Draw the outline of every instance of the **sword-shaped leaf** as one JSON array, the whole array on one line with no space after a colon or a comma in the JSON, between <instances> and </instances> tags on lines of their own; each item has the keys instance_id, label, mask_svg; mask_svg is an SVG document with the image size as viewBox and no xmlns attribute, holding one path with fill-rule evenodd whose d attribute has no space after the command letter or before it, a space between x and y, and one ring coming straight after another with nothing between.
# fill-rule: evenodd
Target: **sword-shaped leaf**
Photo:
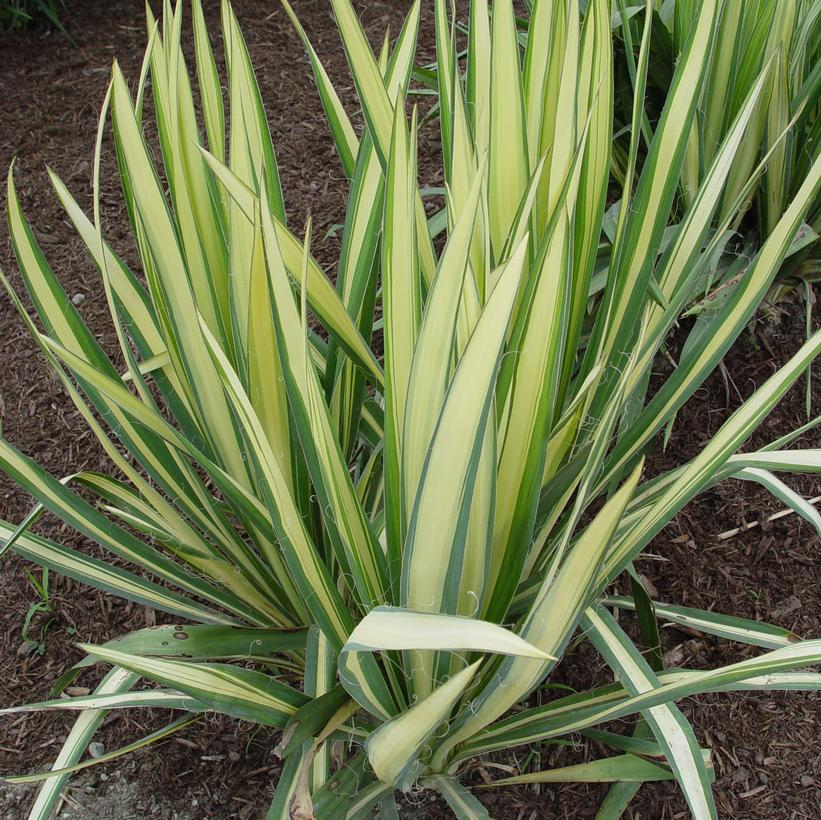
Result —
<instances>
[{"instance_id":1,"label":"sword-shaped leaf","mask_svg":"<svg viewBox=\"0 0 821 820\"><path fill-rule=\"evenodd\" d=\"M226 664L189 662L143 656L94 645L80 645L81 649L101 660L132 671L144 677L188 695L210 708L225 714L270 726L284 728L290 716L307 701L307 697L291 687L262 672Z\"/></svg>"}]
</instances>

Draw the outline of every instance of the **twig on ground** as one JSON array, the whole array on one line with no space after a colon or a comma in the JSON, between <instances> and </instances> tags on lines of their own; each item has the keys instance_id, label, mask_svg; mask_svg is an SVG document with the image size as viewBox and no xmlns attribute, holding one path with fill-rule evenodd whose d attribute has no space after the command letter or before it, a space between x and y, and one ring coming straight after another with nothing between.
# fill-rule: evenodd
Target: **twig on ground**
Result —
<instances>
[{"instance_id":1,"label":"twig on ground","mask_svg":"<svg viewBox=\"0 0 821 820\"><path fill-rule=\"evenodd\" d=\"M760 521L746 523L741 527L735 528L721 533L717 536L718 540L726 540L735 536L741 533L760 526ZM795 514L795 510L789 508L780 511L772 515L766 519L768 523L789 515ZM813 505L821 502L821 496L817 496L811 499L808 499L808 503Z\"/></svg>"}]
</instances>

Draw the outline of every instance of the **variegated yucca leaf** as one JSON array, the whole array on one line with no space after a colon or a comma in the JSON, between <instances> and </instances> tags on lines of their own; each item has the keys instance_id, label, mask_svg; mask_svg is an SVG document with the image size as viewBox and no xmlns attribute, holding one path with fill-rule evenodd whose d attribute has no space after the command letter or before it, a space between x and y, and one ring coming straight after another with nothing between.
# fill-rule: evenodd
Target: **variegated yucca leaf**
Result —
<instances>
[{"instance_id":1,"label":"variegated yucca leaf","mask_svg":"<svg viewBox=\"0 0 821 820\"><path fill-rule=\"evenodd\" d=\"M112 755L164 737L208 709L282 730L283 767L269 817L395 815L395 789L436 789L460 819L490 816L458 778L470 759L580 731L620 755L496 782L612 781L606 816L619 816L643 781L676 779L697 819L714 817L709 757L674 702L707 691L821 689L819 644L776 625L649 600L632 563L692 497L727 479L756 481L819 528L818 512L783 481L785 472L819 473L819 451L795 442L818 428L818 418L752 453L739 450L821 351L820 330L752 394L690 461L643 481L644 457L736 341L786 266L802 275L811 269L821 175L815 117L821 80L817 60L821 0L790 0L781 16L771 0L751 0L749 15L726 0L651 2L532 0L526 27L509 0L472 0L462 21L446 0L430 1L437 53L434 69L413 72L424 3L412 2L397 37L372 46L349 0L331 0L360 107L346 110L343 79L328 72L288 1L282 6L304 48L350 192L337 217L343 224L337 264L306 227L289 222L264 104L236 14L222 3L224 73L215 57L200 0L192 0L194 66L185 64L186 5L164 2L161 21L148 12L148 46L135 93L115 63L95 143L93 213L86 215L56 173L49 172L56 194L100 274L120 353L109 358L65 293L23 212L12 167L7 181L9 233L35 317L4 276L0 277L27 329L111 461L111 475L87 472L55 477L0 438L0 465L36 502L22 522L0 522L0 547L96 588L158 610L166 624L93 646L57 680L52 699L0 711L68 709L81 712L31 815L44 818L107 710L151 706L191 713ZM762 654L717 670L662 669L656 619L764 649ZM589 641L620 682L522 709L576 639ZM110 127L139 266L131 270L104 236L99 193L105 131ZM409 105L414 75L435 89L442 145L442 208L431 214L416 155L429 109ZM31 530L47 510L104 550L102 559L48 540ZM653 363L684 315L697 317L676 368L649 391ZM67 683L99 661L114 667L93 695L54 700ZM767 230L746 232L747 269L734 256L735 235L754 196ZM667 26L675 55L659 90L658 26ZM642 716L632 737L593 728L635 714ZM632 642L610 611L637 613L642 640ZM156 119L156 146L142 123L148 93ZM633 595L607 589L624 571ZM162 688L134 688L140 677Z\"/></svg>"}]
</instances>

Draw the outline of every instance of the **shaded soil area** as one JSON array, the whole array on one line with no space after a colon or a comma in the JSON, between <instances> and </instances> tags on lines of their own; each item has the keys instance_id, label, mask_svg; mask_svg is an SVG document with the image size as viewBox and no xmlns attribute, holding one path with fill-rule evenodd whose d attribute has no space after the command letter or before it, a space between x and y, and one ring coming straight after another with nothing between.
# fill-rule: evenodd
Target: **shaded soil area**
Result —
<instances>
[{"instance_id":1,"label":"shaded soil area","mask_svg":"<svg viewBox=\"0 0 821 820\"><path fill-rule=\"evenodd\" d=\"M116 358L117 344L99 280L50 189L44 164L54 167L87 212L91 209L91 165L95 129L112 59L116 56L132 83L138 75L146 37L141 0L69 0L64 18L75 44L56 34L36 29L0 37L0 168L6 169L15 155L18 194L53 267L108 353ZM700 496L656 539L639 568L662 600L776 622L804 637L821 636L821 543L808 524L792 515L766 524L779 505L756 485L734 481ZM90 770L72 781L60 814L65 817L262 818L279 770L273 733L227 719L208 717L174 738L121 761ZM772 819L821 817L821 741L818 695L780 693L701 696L681 703L701 742L714 748L718 809L723 817ZM258 73L276 147L290 224L297 230L312 213L318 240L342 220L347 185L338 164L301 47L279 5L259 0L234 1ZM76 642L100 642L156 622L157 614L104 596L55 575L49 581L50 614L34 614L27 633L39 646L33 649L22 634L26 615L39 599L20 559L7 555L0 568L0 706L46 699L52 679L81 657ZM0 300L0 407L4 436L55 475L106 468L103 452L63 393L5 295ZM714 434L726 416L782 363L803 339L804 304L796 297L746 331L727 358L725 374L715 373L679 418L667 449L651 456L648 468L656 472L687 460ZM482 792L483 801L497 818L593 818L605 787L567 786ZM54 758L72 722L66 715L0 717L0 773L34 771ZM357 108L327 0L300 0L293 4L352 112ZM744 648L671 628L663 632L670 665L717 666L753 654ZM105 235L132 266L137 264L109 150L103 167L103 218ZM108 751L163 726L163 714L137 711L111 714L97 738ZM628 816L650 820L688 816L683 799L670 783L644 787ZM603 752L556 745L500 757L495 765L537 768L567 764ZM752 445L761 445L805 421L803 379L762 427ZM561 662L555 681L579 687L607 680L607 670L591 650L582 648ZM371 0L359 6L373 42L400 29L404 4ZM18 523L32 506L29 498L0 476L0 517ZM427 125L421 139L420 175L425 184L437 186L437 129ZM1 787L0 818L25 817L32 787ZM402 806L402 817L444 817L444 807L426 794L411 794ZM38 530L56 540L92 552L96 549L55 519L43 518ZM0 268L20 285L6 231L0 241ZM432 27L429 13L424 17L419 60L432 58ZM320 260L331 265L338 240L329 236L317 250ZM467 773L475 784L503 773L485 764ZM807 497L821 493L818 478L792 482ZM755 520L762 524L721 542L716 535ZM218 2L205 2L212 33L218 30ZM821 373L813 384L814 408L821 406ZM91 674L79 683L93 686Z\"/></svg>"}]
</instances>

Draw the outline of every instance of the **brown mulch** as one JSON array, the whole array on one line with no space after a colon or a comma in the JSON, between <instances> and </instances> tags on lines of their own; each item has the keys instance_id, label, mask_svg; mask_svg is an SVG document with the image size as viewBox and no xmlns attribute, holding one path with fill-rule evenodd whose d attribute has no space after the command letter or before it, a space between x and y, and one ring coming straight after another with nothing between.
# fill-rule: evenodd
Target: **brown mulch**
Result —
<instances>
[{"instance_id":1,"label":"brown mulch","mask_svg":"<svg viewBox=\"0 0 821 820\"><path fill-rule=\"evenodd\" d=\"M87 212L91 209L90 163L98 114L112 60L116 55L131 81L138 75L145 39L142 0L69 0L64 18L76 45L55 33L36 29L0 36L0 168L5 169L15 155L18 192L45 251L70 296L82 294L81 312L112 356L118 347L98 278L51 191L44 164L55 168ZM773 513L779 505L754 484L733 482L701 495L658 537L639 567L663 600L777 622L804 637L821 636L821 543L808 524L793 515L718 542L717 533ZM263 816L280 765L272 754L275 736L245 724L216 718L203 721L167 742L79 777L62 812L71 817L254 818ZM700 696L681 703L701 742L714 748L718 810L723 817L772 819L821 817L821 743L817 694L757 694ZM281 8L266 0L236 0L235 6L259 76L278 155L289 220L297 231L311 212L317 240L343 219L346 184L334 153L305 57ZM26 651L22 635L23 619L38 597L24 575L25 561L7 555L1 570L0 706L47 698L51 680L80 657L76 641L100 642L154 622L155 614L52 576L49 595L56 620L44 633L44 653ZM101 449L79 419L4 295L0 299L0 407L3 435L55 475L107 467ZM727 359L728 381L715 373L680 417L667 450L653 453L648 469L664 470L693 455L735 407L797 347L802 337L803 306L797 298L784 305L779 321L761 319L741 338ZM482 793L492 814L499 818L593 818L604 787L563 786ZM54 758L72 721L67 715L0 717L0 772L33 771ZM296 10L353 112L354 96L326 0L297 0ZM745 648L668 628L663 635L670 663L695 667L716 666L750 655ZM103 217L105 234L130 263L136 264L110 150L104 165ZM162 726L162 714L137 711L110 715L98 737L107 750L114 749ZM670 783L644 787L629 816L651 820L688 815L682 797ZM765 423L753 445L770 440L804 422L803 379ZM607 678L600 659L583 649L562 662L555 680L579 686ZM372 0L360 6L369 36L380 42L387 25L397 34L405 4ZM0 518L17 522L30 510L31 500L0 475ZM436 127L426 126L419 172L427 184L438 185ZM25 817L29 791L0 790L0 817ZM442 804L414 794L402 806L402 817L443 817ZM94 549L57 520L44 518L39 531L71 546ZM579 757L575 750L555 745L541 750L541 765L565 765ZM6 231L0 240L0 268L20 285ZM420 60L432 57L431 20L424 17ZM821 493L818 478L797 478L792 484L807 496ZM319 259L331 265L338 241L331 237L319 245ZM212 32L218 31L218 2L205 2ZM815 376L814 410L821 404L821 377ZM32 621L35 634L46 622L39 615ZM524 764L527 749L514 758Z\"/></svg>"}]
</instances>

